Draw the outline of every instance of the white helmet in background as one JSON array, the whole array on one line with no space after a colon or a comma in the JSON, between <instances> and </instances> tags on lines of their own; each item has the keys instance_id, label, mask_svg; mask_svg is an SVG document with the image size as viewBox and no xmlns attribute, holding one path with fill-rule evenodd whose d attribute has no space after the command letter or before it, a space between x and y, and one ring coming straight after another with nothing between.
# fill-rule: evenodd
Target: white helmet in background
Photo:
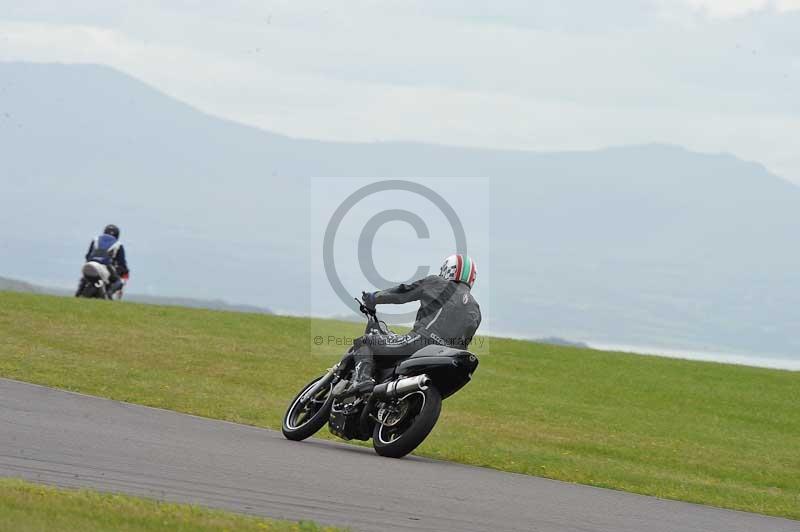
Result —
<instances>
[{"instance_id":1,"label":"white helmet in background","mask_svg":"<svg viewBox=\"0 0 800 532\"><path fill-rule=\"evenodd\" d=\"M455 254L446 258L440 270L440 276L447 280L451 280L465 283L472 287L475 281L477 271L475 263L468 255Z\"/></svg>"}]
</instances>

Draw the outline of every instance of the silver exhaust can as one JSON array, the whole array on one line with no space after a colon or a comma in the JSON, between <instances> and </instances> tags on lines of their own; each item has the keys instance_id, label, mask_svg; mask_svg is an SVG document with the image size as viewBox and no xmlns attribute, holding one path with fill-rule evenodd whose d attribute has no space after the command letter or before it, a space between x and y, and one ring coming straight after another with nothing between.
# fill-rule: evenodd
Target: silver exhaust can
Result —
<instances>
[{"instance_id":1,"label":"silver exhaust can","mask_svg":"<svg viewBox=\"0 0 800 532\"><path fill-rule=\"evenodd\" d=\"M428 389L427 388L431 380L427 375L423 374L417 376L404 378L387 383L383 383L376 386L373 391L373 396L378 399L393 399L398 397L415 391Z\"/></svg>"}]
</instances>

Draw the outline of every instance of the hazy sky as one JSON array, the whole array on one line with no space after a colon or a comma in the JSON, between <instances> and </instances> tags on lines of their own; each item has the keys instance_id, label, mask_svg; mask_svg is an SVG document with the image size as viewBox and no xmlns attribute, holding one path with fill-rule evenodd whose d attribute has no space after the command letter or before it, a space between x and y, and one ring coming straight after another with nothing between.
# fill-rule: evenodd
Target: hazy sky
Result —
<instances>
[{"instance_id":1,"label":"hazy sky","mask_svg":"<svg viewBox=\"0 0 800 532\"><path fill-rule=\"evenodd\" d=\"M141 1L119 6L105 0L58 2L0 0L0 60L95 62L117 67L204 111L294 136L342 140L414 140L463 145L544 150L592 148L630 143L669 142L702 151L727 152L762 163L781 176L800 183L800 0L633 0L538 2L515 0L500 2L454 1L356 1L334 5L326 1Z\"/></svg>"}]
</instances>

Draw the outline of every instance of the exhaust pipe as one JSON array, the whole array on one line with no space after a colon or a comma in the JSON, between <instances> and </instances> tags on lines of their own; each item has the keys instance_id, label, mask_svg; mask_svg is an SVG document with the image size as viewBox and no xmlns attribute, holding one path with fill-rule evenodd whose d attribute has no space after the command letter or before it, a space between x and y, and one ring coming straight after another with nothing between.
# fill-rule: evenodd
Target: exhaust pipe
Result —
<instances>
[{"instance_id":1,"label":"exhaust pipe","mask_svg":"<svg viewBox=\"0 0 800 532\"><path fill-rule=\"evenodd\" d=\"M375 386L372 396L378 399L394 399L405 394L420 390L426 390L431 381L427 375L423 374L417 376L404 378Z\"/></svg>"}]
</instances>

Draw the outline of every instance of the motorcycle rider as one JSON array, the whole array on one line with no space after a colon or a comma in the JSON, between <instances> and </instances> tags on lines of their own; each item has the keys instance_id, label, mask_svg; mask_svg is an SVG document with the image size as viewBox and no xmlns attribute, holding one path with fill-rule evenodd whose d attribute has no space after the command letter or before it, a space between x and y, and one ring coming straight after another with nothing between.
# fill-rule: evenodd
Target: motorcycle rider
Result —
<instances>
[{"instance_id":1,"label":"motorcycle rider","mask_svg":"<svg viewBox=\"0 0 800 532\"><path fill-rule=\"evenodd\" d=\"M109 279L110 283L108 291L109 297L122 288L129 275L124 246L119 240L120 232L119 228L113 224L109 224L104 228L103 233L92 241L85 256L86 262L93 261L104 265L108 268L110 275ZM86 279L82 277L75 297L79 296L85 287Z\"/></svg>"},{"instance_id":2,"label":"motorcycle rider","mask_svg":"<svg viewBox=\"0 0 800 532\"><path fill-rule=\"evenodd\" d=\"M401 304L420 300L420 305L412 330L406 335L388 334L368 334L356 340L354 356L356 364L355 378L347 393L371 391L375 384L374 378L375 356L388 356L399 359L408 357L423 347L432 343L466 349L473 337L481 322L480 306L470 293L476 277L476 264L469 256L457 254L446 257L438 275L432 275L408 284L401 284L395 287L371 293L363 291L362 298L365 306L372 310L379 304Z\"/></svg>"}]
</instances>

